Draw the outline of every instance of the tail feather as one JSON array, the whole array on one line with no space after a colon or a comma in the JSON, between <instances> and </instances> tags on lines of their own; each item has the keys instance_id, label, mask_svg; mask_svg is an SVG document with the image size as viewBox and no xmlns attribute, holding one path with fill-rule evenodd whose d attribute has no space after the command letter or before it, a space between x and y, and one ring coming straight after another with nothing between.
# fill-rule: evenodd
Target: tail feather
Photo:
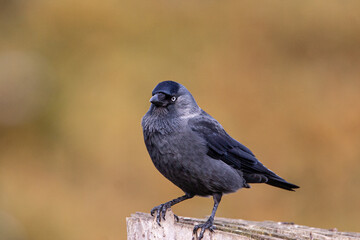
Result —
<instances>
[{"instance_id":1,"label":"tail feather","mask_svg":"<svg viewBox=\"0 0 360 240\"><path fill-rule=\"evenodd\" d=\"M272 178L270 177L266 183L266 184L280 188L291 191L295 191L293 190L299 188L299 186L290 183L281 178L277 179L278 178Z\"/></svg>"},{"instance_id":2,"label":"tail feather","mask_svg":"<svg viewBox=\"0 0 360 240\"><path fill-rule=\"evenodd\" d=\"M246 173L243 175L246 182L247 183L265 183L269 185L287 190L292 191L300 187L296 185L288 182L271 171L269 169L267 173Z\"/></svg>"}]
</instances>

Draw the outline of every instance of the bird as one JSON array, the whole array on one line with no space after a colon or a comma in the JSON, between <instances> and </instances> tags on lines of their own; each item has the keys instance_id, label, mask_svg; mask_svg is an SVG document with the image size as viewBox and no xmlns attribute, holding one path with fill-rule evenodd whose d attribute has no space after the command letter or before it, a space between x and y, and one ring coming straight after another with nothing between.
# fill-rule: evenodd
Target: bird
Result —
<instances>
[{"instance_id":1,"label":"bird","mask_svg":"<svg viewBox=\"0 0 360 240\"><path fill-rule=\"evenodd\" d=\"M242 188L250 188L250 184L257 183L263 183L286 190L292 191L300 187L288 182L263 165L248 148L230 136L218 121L199 107L191 93L181 84L170 80L159 82L153 90L150 100L150 108L143 117L141 122L143 130L144 141L152 162L160 173L183 191L184 195L154 207L150 212L153 217L156 212L156 222L160 225L161 219L165 220L166 211L174 205L197 196L207 197L212 196L214 202L213 209L210 216L205 223L194 225L193 234L197 234L200 228L198 239L202 239L206 230L213 232L215 228L214 223L215 214L223 195L235 192ZM179 218L175 215L176 221Z\"/></svg>"}]
</instances>

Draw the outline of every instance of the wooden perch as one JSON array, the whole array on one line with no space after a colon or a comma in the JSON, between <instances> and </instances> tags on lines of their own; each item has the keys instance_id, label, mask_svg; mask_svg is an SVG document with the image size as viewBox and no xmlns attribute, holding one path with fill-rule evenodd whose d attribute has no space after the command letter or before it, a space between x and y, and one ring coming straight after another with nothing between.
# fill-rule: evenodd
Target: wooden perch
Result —
<instances>
[{"instance_id":1,"label":"wooden perch","mask_svg":"<svg viewBox=\"0 0 360 240\"><path fill-rule=\"evenodd\" d=\"M274 240L278 239L295 240L301 239L312 240L327 240L331 239L346 240L351 240L360 239L360 233L343 232L339 232L335 229L329 230L298 225L291 223L264 221L262 222L248 221L237 219L215 218L215 223L216 229L212 234L207 230L203 239L242 240L256 239L259 240ZM162 221L160 226L156 223L155 218L149 214L138 212L127 218L127 240L168 239L184 240L197 239L197 237L192 234L193 228L195 224L203 223L205 219L199 219L183 217L179 217L179 222L174 221L174 214L169 210L166 215L166 221Z\"/></svg>"}]
</instances>

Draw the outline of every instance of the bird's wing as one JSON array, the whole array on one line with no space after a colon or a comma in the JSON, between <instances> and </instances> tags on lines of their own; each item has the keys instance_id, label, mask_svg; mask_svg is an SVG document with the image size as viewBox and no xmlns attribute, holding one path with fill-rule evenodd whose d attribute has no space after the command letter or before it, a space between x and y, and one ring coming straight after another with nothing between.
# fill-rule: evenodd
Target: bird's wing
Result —
<instances>
[{"instance_id":1,"label":"bird's wing","mask_svg":"<svg viewBox=\"0 0 360 240\"><path fill-rule=\"evenodd\" d=\"M208 155L213 158L221 160L235 168L241 170L248 170L251 172L261 172L266 171L266 168L258 161L253 153L246 147L237 141L227 134L221 125L213 118L209 115L204 112L201 116L190 120L189 123L191 130L195 132L204 139L208 148Z\"/></svg>"},{"instance_id":2,"label":"bird's wing","mask_svg":"<svg viewBox=\"0 0 360 240\"><path fill-rule=\"evenodd\" d=\"M201 115L195 118L189 120L188 124L192 131L201 137L205 142L208 148L207 155L215 159L221 160L234 168L243 172L245 181L248 183L267 183L271 185L281 184L282 186L276 186L289 190L297 185L288 186L286 181L264 166L261 162L257 160L254 154L246 147L228 135L221 125L213 118L205 112L203 111ZM276 181L276 183L272 184L272 181ZM277 184L280 180L281 183Z\"/></svg>"}]
</instances>

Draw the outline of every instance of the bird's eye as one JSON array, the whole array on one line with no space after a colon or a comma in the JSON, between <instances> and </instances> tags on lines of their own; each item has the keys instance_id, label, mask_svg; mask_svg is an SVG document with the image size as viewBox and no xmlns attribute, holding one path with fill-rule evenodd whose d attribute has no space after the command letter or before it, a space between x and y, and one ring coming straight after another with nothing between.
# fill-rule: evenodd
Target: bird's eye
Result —
<instances>
[{"instance_id":1,"label":"bird's eye","mask_svg":"<svg viewBox=\"0 0 360 240\"><path fill-rule=\"evenodd\" d=\"M174 102L176 101L176 97L174 95L172 98L171 96L171 101Z\"/></svg>"}]
</instances>

